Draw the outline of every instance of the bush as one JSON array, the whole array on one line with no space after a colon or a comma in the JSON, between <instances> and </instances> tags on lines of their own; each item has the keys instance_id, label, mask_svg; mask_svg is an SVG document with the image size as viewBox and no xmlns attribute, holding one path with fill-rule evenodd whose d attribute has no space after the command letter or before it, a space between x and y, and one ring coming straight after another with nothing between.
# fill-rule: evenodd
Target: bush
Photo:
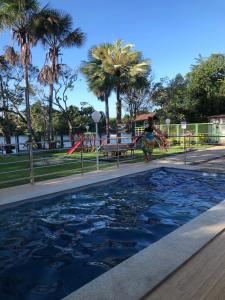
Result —
<instances>
[{"instance_id":1,"label":"bush","mask_svg":"<svg viewBox=\"0 0 225 300\"><path fill-rule=\"evenodd\" d=\"M199 143L204 144L209 143L209 138L207 134L199 134L198 139Z\"/></svg>"}]
</instances>

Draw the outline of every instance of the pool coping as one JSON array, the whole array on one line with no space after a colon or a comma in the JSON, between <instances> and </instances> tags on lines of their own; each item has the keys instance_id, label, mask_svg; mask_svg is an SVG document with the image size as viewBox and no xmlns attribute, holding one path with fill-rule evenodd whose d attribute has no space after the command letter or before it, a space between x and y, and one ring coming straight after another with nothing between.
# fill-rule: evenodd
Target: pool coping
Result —
<instances>
[{"instance_id":1,"label":"pool coping","mask_svg":"<svg viewBox=\"0 0 225 300\"><path fill-rule=\"evenodd\" d=\"M126 299L133 300L143 299L171 275L211 242L225 229L225 200L224 200L208 210L148 247L134 255L105 273L63 298L63 300L122 300Z\"/></svg>"}]
</instances>

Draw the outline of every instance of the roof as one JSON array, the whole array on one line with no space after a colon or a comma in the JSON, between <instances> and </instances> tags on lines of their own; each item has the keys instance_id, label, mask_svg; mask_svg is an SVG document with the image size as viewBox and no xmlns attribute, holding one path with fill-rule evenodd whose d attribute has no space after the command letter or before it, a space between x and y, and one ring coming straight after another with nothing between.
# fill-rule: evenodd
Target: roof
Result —
<instances>
[{"instance_id":1,"label":"roof","mask_svg":"<svg viewBox=\"0 0 225 300\"><path fill-rule=\"evenodd\" d=\"M212 118L225 118L225 114L219 114L221 115L217 115L209 116L210 120Z\"/></svg>"},{"instance_id":2,"label":"roof","mask_svg":"<svg viewBox=\"0 0 225 300\"><path fill-rule=\"evenodd\" d=\"M143 114L136 116L135 122L136 121L144 121L149 119L147 118L152 118L157 114L155 112L151 112L149 113Z\"/></svg>"}]
</instances>

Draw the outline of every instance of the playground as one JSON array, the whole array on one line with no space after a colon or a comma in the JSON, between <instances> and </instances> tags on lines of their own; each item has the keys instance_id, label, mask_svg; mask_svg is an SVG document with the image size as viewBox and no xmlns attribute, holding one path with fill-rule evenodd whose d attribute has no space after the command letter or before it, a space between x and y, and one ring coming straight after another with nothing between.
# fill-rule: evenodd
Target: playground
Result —
<instances>
[{"instance_id":1,"label":"playground","mask_svg":"<svg viewBox=\"0 0 225 300\"><path fill-rule=\"evenodd\" d=\"M122 130L117 133L121 135L118 137L112 133L109 138L96 136L96 132L85 132L72 140L64 141L64 144L69 146L61 148L61 143L56 141L54 150L46 148L47 142L41 143L42 148L34 144L27 144L27 150L18 151L9 155L0 155L0 162L1 169L0 176L0 188L30 183L67 176L74 174L82 174L92 171L118 167L122 164L130 164L144 161L144 157L142 149L142 143L140 138L143 134L145 126L150 114L139 115L135 123L134 134L128 134ZM156 142L153 151L152 160L177 154L183 155L183 160L185 164L192 160L193 153L197 150L204 149L217 145L223 144L224 138L223 132L224 128L223 124L219 126L215 123L204 123L200 124L186 124L186 129L182 129L180 124L173 124L165 125L155 124L165 138L166 142L166 147L162 147L160 143L160 139ZM24 144L15 144L10 147L17 149L23 148Z\"/></svg>"}]
</instances>

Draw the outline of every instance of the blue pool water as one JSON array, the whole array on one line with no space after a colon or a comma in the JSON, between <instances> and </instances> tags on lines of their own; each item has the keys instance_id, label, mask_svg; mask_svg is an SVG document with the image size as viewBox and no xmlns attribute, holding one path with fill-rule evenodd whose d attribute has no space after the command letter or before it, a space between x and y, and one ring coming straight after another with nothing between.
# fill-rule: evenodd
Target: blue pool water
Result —
<instances>
[{"instance_id":1,"label":"blue pool water","mask_svg":"<svg viewBox=\"0 0 225 300\"><path fill-rule=\"evenodd\" d=\"M139 251L151 244L216 204L225 198L225 175L220 175L170 169L163 169L157 170L124 177L101 186L89 187L83 190L41 201L25 204L13 209L7 209L0 212L0 299L12 300L17 299L41 300L46 299L60 299Z\"/></svg>"}]
</instances>

